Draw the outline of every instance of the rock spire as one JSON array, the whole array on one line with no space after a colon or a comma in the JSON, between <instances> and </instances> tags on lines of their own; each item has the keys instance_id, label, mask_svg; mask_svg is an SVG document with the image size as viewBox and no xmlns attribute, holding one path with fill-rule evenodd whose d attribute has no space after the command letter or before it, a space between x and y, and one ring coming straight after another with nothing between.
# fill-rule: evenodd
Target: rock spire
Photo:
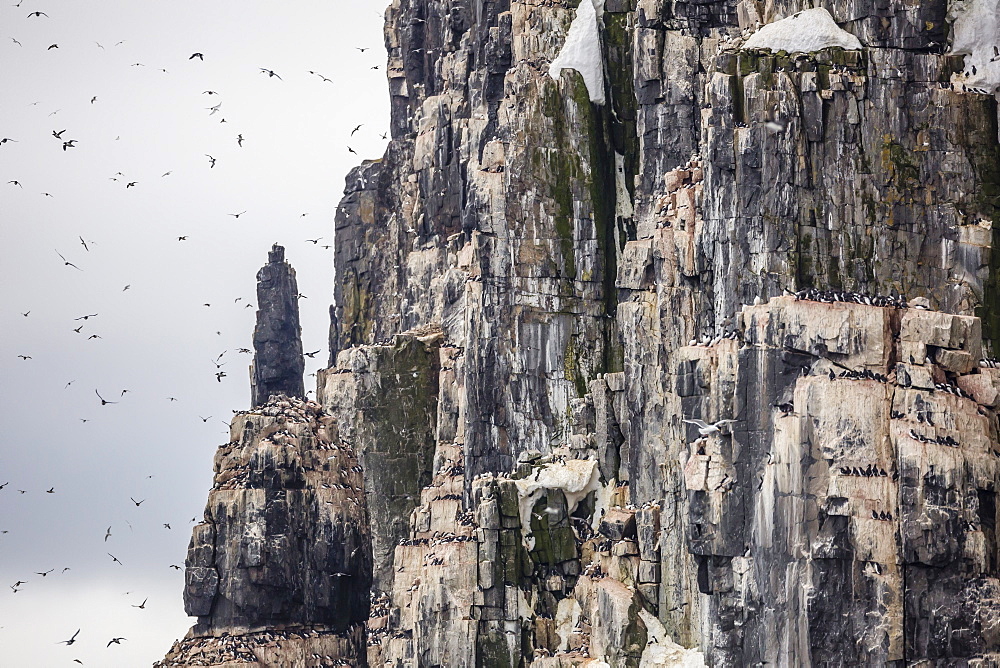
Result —
<instances>
[{"instance_id":1,"label":"rock spire","mask_svg":"<svg viewBox=\"0 0 1000 668\"><path fill-rule=\"evenodd\" d=\"M261 268L257 275L257 320L253 338L255 354L251 374L252 407L257 407L266 403L271 395L284 394L291 397L304 397L303 373L304 363L297 297L298 293L295 271L284 257L284 248L275 243L268 255L268 263Z\"/></svg>"}]
</instances>

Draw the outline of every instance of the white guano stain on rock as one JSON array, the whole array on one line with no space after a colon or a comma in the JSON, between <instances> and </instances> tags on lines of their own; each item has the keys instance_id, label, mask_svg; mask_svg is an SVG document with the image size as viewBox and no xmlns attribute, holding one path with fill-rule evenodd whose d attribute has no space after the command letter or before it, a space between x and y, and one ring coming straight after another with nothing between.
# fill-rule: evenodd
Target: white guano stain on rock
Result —
<instances>
[{"instance_id":1,"label":"white guano stain on rock","mask_svg":"<svg viewBox=\"0 0 1000 668\"><path fill-rule=\"evenodd\" d=\"M569 513L573 512L581 500L591 492L601 489L599 469L595 460L569 460L564 463L554 463L540 467L526 479L516 480L519 507L523 533L530 549L534 549L534 539L531 535L531 513L533 505L542 491L548 489L561 489L565 496Z\"/></svg>"}]
</instances>

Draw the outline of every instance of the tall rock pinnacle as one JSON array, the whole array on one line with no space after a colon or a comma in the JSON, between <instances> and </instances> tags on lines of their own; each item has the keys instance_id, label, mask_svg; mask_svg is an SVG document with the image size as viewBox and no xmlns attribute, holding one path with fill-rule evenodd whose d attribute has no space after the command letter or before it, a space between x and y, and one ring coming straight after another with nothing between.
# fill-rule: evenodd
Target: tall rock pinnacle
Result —
<instances>
[{"instance_id":1,"label":"tall rock pinnacle","mask_svg":"<svg viewBox=\"0 0 1000 668\"><path fill-rule=\"evenodd\" d=\"M295 271L284 259L284 248L275 243L268 255L268 262L257 274L257 297L258 303L257 320L253 338L255 353L251 374L252 407L266 404L270 395L283 394L295 397L304 397L303 373L304 364L297 298L298 293Z\"/></svg>"}]
</instances>

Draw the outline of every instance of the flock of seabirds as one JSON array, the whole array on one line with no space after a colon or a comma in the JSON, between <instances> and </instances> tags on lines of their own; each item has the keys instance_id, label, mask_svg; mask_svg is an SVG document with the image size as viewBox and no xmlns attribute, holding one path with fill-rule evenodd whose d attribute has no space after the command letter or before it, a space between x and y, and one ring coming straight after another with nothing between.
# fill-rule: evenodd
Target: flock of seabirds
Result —
<instances>
[{"instance_id":1,"label":"flock of seabirds","mask_svg":"<svg viewBox=\"0 0 1000 668\"><path fill-rule=\"evenodd\" d=\"M52 249L62 267L84 273L87 263L79 258L86 258L96 242L79 236L79 248L76 257L69 258L58 248ZM64 567L57 573L57 569L40 570L23 576L8 586L13 594L29 591L31 584L69 572L71 567ZM100 313L87 313L73 319L72 331L88 340L98 340L102 338L99 333L87 330L89 326L100 321ZM95 406L110 407L125 401L128 389L102 394L99 388L94 388ZM76 149L81 141L68 135L68 128L57 128L51 130L51 136L64 152ZM212 361L216 380L221 383L227 375L222 367L228 362L222 361L229 351L225 350ZM140 187L139 181L129 179L120 171L109 177L111 181L123 183L125 189ZM0 482L0 503L4 494L28 494L29 490L10 487L10 481ZM9 150L22 139L0 134L0 151ZM28 12L25 21L44 21L50 17L46 11L37 10ZM283 76L270 68L258 67L260 74L270 80L284 81ZM220 124L228 121L221 115L222 101L205 108L209 117L219 114ZM83 628L78 628L72 635L56 644L72 646L79 642ZM6 188L25 189L25 183L19 178L6 180ZM204 52L194 52L186 60L203 62L212 55ZM115 635L108 640L105 647L120 646L128 638ZM332 79L314 70L308 70L308 75L315 77L322 83L333 83ZM321 244L323 237L303 240L328 251L333 244ZM104 532L103 542L113 549L108 541L116 535L111 524ZM209 169L214 169L218 161L213 155L205 153L206 163ZM147 609L148 596L138 603L130 604L132 608L142 611ZM124 563L110 551L106 551L110 563L125 567ZM247 140L240 131L233 139L241 150ZM16 356L24 363L30 363L35 357L25 351ZM214 101L220 97L217 91L209 89L201 93ZM366 124L360 123L352 128L348 137L354 137ZM146 499L129 498L136 509L140 508ZM227 214L237 219L246 214L245 210ZM49 51L61 48L57 42L53 42L44 50ZM250 355L254 352L247 348L239 348L237 353ZM24 49L23 44L15 37L10 37L14 45ZM43 492L52 495L58 494L54 486ZM303 353L313 359L321 350ZM189 235L177 236L177 242L188 241ZM96 94L88 100L91 105L99 103ZM199 416L200 421L207 423L213 416ZM18 313L24 318L31 318L29 310ZM358 52L365 53L371 47L355 47ZM159 178L168 178L173 172L168 169ZM169 564L169 569L182 570L181 565ZM0 529L0 538L11 532L7 529ZM347 153L358 155L356 151L348 144ZM172 528L171 523L161 523L165 531ZM95 48L106 50L104 45L95 41ZM69 380L63 388L67 389L77 381ZM165 401L178 402L177 397L169 396ZM136 62L131 67L146 67L142 62ZM388 133L380 133L381 140L388 140ZM126 283L121 291L128 291L133 287ZM243 308L254 308L253 304L246 301ZM43 197L54 197L50 192L41 192ZM79 418L82 424L89 422L91 418ZM72 662L83 665L83 661L76 657ZM125 41L119 41L110 48L121 46ZM372 65L370 70L380 70L379 65ZM245 300L241 297L236 297L234 304ZM23 4L22 0L13 6L18 9ZM222 419L228 429L231 423ZM203 307L210 307L212 303L204 303ZM198 519L193 517L189 522L194 523ZM169 73L166 69L160 68L162 72Z\"/></svg>"}]
</instances>

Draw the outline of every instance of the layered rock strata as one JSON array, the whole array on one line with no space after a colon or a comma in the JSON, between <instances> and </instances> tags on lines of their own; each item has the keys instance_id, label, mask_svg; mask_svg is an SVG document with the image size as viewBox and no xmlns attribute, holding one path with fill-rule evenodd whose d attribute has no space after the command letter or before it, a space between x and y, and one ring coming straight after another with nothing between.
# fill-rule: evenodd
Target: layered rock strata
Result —
<instances>
[{"instance_id":1,"label":"layered rock strata","mask_svg":"<svg viewBox=\"0 0 1000 668\"><path fill-rule=\"evenodd\" d=\"M995 633L997 440L993 368L979 363L1000 335L992 225L1000 195L1000 152L994 98L962 85L964 58L947 53L958 3L820 3L863 48L794 54L742 47L758 28L810 7L800 2L608 0L583 13L575 3L394 1L386 14L393 138L383 158L352 171L336 221L336 300L330 346L345 387L355 382L345 360L382 354L379 344L407 331L440 330L436 412L425 428L435 434L437 458L461 463L461 475L443 475L440 467L420 500L397 505L410 533L395 547L393 583L381 578L370 628L371 661L389 666L614 665L993 665L1000 642ZM584 461L595 465L600 488L576 501L549 468ZM573 60L602 56L602 72L549 71L580 15L597 25L576 29ZM524 522L521 491L535 474L555 487L541 493ZM343 423L356 407L350 392L319 394ZM700 434L693 421L734 420ZM813 287L813 301L786 296Z\"/></svg>"}]
</instances>

